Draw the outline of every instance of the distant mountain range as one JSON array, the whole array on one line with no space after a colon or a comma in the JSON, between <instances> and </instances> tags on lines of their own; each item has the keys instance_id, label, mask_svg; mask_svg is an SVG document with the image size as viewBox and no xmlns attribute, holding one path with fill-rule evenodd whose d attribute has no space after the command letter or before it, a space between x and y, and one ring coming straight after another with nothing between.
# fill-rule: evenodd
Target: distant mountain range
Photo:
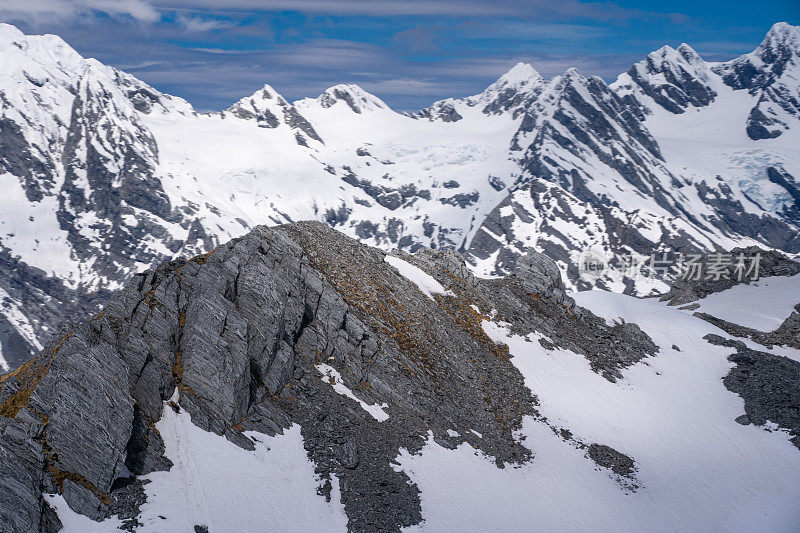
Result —
<instances>
[{"instance_id":1,"label":"distant mountain range","mask_svg":"<svg viewBox=\"0 0 800 533\"><path fill-rule=\"evenodd\" d=\"M517 259L531 247L555 260L571 289L598 287L641 295L668 289L663 280L599 278L592 284L578 278L577 257L587 247L606 253L705 252L753 245L800 253L800 27L777 23L754 52L724 63L705 62L690 46L661 47L610 84L572 69L547 81L529 65L518 64L478 96L444 100L416 113L400 114L356 85L336 85L317 97L288 102L268 85L221 112L197 113L185 100L160 92L127 73L82 57L57 36L27 36L11 25L0 25L0 188L0 365L12 367L31 356L61 322L87 318L135 273L165 258L201 254L257 225L317 219L374 247L412 251L420 247L458 250L479 276L503 275L514 270Z\"/></svg>"}]
</instances>

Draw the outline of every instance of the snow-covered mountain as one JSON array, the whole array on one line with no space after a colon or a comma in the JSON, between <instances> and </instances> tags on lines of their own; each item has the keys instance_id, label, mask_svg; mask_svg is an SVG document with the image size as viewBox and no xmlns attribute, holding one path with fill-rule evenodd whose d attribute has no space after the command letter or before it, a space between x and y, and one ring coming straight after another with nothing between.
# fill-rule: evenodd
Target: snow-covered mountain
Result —
<instances>
[{"instance_id":1,"label":"snow-covered mountain","mask_svg":"<svg viewBox=\"0 0 800 533\"><path fill-rule=\"evenodd\" d=\"M662 302L598 290L567 294L556 263L535 251L520 258L516 272L500 279L476 279L458 253L426 249L388 254L349 238L317 221L271 227L262 226L201 256L167 262L137 275L94 317L53 334L40 355L0 380L0 531L15 533L94 532L347 531L351 532L450 531L795 531L800 517L800 312L800 265L774 252L759 285L701 286L700 314Z\"/></svg>"},{"instance_id":2,"label":"snow-covered mountain","mask_svg":"<svg viewBox=\"0 0 800 533\"><path fill-rule=\"evenodd\" d=\"M519 64L477 96L440 101L417 113L400 114L356 85L336 85L317 97L288 102L269 85L218 113L196 113L186 101L160 92L128 74L80 56L57 36L26 36L12 26L0 24L0 183L6 196L0 207L0 359L16 365L41 347L41 341L62 321L86 317L132 274L165 257L198 254L261 223L274 224L306 219L321 220L373 246L411 251L421 247L458 249L481 276L512 272L517 258L531 247L554 258L573 289L592 286L578 278L576 258L586 247L604 252L707 251L752 245L800 252L800 147L800 28L776 23L756 51L726 63L707 63L687 45L655 51L610 85L572 69L547 81L529 65ZM594 285L640 295L668 288L663 280L599 278Z\"/></svg>"}]
</instances>

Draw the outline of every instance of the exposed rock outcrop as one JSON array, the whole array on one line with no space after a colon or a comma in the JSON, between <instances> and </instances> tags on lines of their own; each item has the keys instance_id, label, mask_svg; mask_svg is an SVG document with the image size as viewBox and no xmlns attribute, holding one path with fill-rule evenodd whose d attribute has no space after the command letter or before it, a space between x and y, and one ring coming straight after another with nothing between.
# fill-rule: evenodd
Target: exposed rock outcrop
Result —
<instances>
[{"instance_id":1,"label":"exposed rock outcrop","mask_svg":"<svg viewBox=\"0 0 800 533\"><path fill-rule=\"evenodd\" d=\"M244 431L274 435L293 424L300 424L306 452L321 476L340 479L342 499L352 531L394 531L422 520L418 488L391 464L401 448L414 452L424 446L428 433L448 448L466 442L503 464L529 461L532 453L513 437L526 415L538 418L537 400L510 359L507 347L491 340L482 330L482 320L502 320L523 333L536 331L588 358L593 368L613 381L626 366L655 351L655 344L634 325L610 326L566 297L556 266L538 253L522 261L515 277L487 280L474 278L457 253L426 250L402 256L438 280L450 292L430 298L384 261L384 252L364 246L320 223L299 223L275 228L259 227L205 255L166 263L137 275L93 319L58 332L36 357L0 380L0 524L14 532L54 530L59 523L42 494L60 492L72 509L96 520L115 514L132 527L144 494L136 476L171 467L156 425L164 405L178 390L174 409L187 411L196 425L246 449L254 446ZM344 384L365 403L383 405L389 419L380 421L322 380L323 364L336 370ZM632 470L632 460L620 454L606 467Z\"/></svg>"},{"instance_id":2,"label":"exposed rock outcrop","mask_svg":"<svg viewBox=\"0 0 800 533\"><path fill-rule=\"evenodd\" d=\"M779 252L772 250L767 251L754 247L733 249L728 255L733 261L722 269L722 274L717 279L703 275L698 279L677 279L667 293L661 296L660 301L668 301L670 305L685 305L705 297L710 294L720 292L736 285L753 281L753 276L757 274L757 279L773 276L793 276L800 273L800 263L791 259ZM743 254L749 267L751 261L756 260L758 264L758 271L753 274L744 273L741 278L735 273L736 265L736 258L739 254ZM702 272L707 272L709 257L704 257L700 262Z\"/></svg>"},{"instance_id":3,"label":"exposed rock outcrop","mask_svg":"<svg viewBox=\"0 0 800 533\"><path fill-rule=\"evenodd\" d=\"M788 346L793 348L800 349L800 304L795 306L795 311L781 323L779 327L772 331L764 332L727 321L702 312L696 312L694 315L707 321L720 328L730 335L742 338L748 338L770 349L775 345L782 346Z\"/></svg>"},{"instance_id":4,"label":"exposed rock outcrop","mask_svg":"<svg viewBox=\"0 0 800 533\"><path fill-rule=\"evenodd\" d=\"M788 431L792 435L791 442L800 450L800 412L797 408L800 404L800 362L788 358L750 349L743 342L727 339L710 333L704 338L711 344L734 348L736 352L729 356L728 360L735 364L723 381L727 388L741 396L744 401L745 414L735 420L744 425L753 424L762 426L770 422Z\"/></svg>"}]
</instances>

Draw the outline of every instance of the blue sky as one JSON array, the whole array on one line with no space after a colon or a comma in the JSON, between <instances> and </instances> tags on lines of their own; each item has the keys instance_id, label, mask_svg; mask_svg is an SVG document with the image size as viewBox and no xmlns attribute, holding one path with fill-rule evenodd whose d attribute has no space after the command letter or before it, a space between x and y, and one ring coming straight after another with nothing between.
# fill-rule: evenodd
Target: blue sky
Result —
<instances>
[{"instance_id":1,"label":"blue sky","mask_svg":"<svg viewBox=\"0 0 800 533\"><path fill-rule=\"evenodd\" d=\"M800 0L719 1L675 0L668 2L621 0L614 2L473 0L1 0L0 21L15 24L27 33L57 33L84 55L124 69L161 90L184 97L201 110L222 109L268 82L289 100L316 95L335 83L355 82L399 110L419 109L438 99L477 93L517 62L527 61L548 78L576 65L584 74L596 74L610 82L637 60L663 45L687 42L708 60L725 60L753 50L773 23L783 21L800 25Z\"/></svg>"}]
</instances>

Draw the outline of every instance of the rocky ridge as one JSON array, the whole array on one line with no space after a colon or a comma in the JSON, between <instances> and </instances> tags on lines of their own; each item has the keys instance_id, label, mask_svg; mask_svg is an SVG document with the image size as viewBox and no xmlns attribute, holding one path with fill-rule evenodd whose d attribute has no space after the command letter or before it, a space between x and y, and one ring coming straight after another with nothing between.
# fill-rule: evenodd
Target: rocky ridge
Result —
<instances>
[{"instance_id":1,"label":"rocky ridge","mask_svg":"<svg viewBox=\"0 0 800 533\"><path fill-rule=\"evenodd\" d=\"M299 423L306 451L323 480L321 494L330 496L331 476L338 478L350 531L394 531L421 521L419 491L404 473L391 468L399 449L420 450L429 432L440 445L452 448L465 441L495 459L498 467L530 461L531 453L513 436L526 416L550 424L538 411L535 392L526 388L504 345L494 343L483 331L483 320L502 321L522 334L537 332L549 347L562 346L584 355L594 370L613 382L625 368L658 350L649 337L634 324L609 325L568 298L556 265L536 252L521 260L515 274L505 279L482 280L473 276L458 253L427 250L396 256L433 276L447 291L429 297L385 261L385 253L358 243L320 223L306 222L272 228L260 227L201 256L162 263L157 268L137 274L93 319L60 330L37 356L0 380L0 529L12 531L57 531L59 520L42 493L60 493L73 510L97 520L116 514L128 529L134 529L145 494L140 476L172 466L156 426L166 403L191 415L192 423L248 450L253 448L249 430L272 436ZM634 460L604 444L579 441L567 428L551 425L552 431L622 480L621 490L636 490ZM337 392L322 377L329 366L364 404L381 405L389 418L380 420Z\"/></svg>"},{"instance_id":2,"label":"rocky ridge","mask_svg":"<svg viewBox=\"0 0 800 533\"><path fill-rule=\"evenodd\" d=\"M746 425L753 424L763 426L770 422L792 434L791 442L800 450L800 414L797 409L800 402L800 362L784 357L751 349L743 342L724 338L710 333L705 339L712 344L736 349L728 358L735 365L723 380L725 387L743 397L745 413L735 419L739 424Z\"/></svg>"},{"instance_id":3,"label":"rocky ridge","mask_svg":"<svg viewBox=\"0 0 800 533\"><path fill-rule=\"evenodd\" d=\"M689 279L677 278L668 292L660 296L660 301L667 301L670 306L678 306L690 304L711 294L719 292L740 284L748 284L754 281L753 276L757 279L774 276L792 276L800 274L800 263L779 252L772 250L764 250L757 247L738 248L731 251L732 258L730 264L723 265L718 278L705 276L699 276L699 280L690 275ZM744 269L740 280L736 272L737 264L737 258L740 254L745 258L747 269L752 267L751 261L757 257L758 272L749 273ZM709 256L700 257L701 272L706 272L710 261Z\"/></svg>"}]
</instances>

